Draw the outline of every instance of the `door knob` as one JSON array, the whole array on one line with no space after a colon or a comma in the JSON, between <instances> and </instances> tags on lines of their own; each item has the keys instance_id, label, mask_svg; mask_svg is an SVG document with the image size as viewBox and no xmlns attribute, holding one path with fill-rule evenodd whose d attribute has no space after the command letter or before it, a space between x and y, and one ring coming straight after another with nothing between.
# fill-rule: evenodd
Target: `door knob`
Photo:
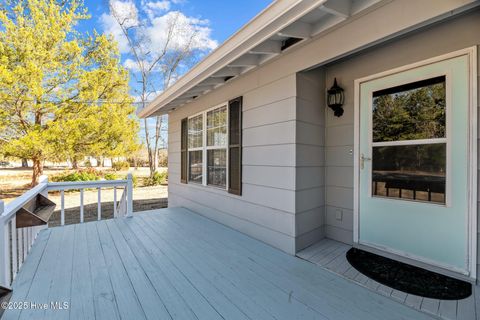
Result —
<instances>
[{"instance_id":1,"label":"door knob","mask_svg":"<svg viewBox=\"0 0 480 320\"><path fill-rule=\"evenodd\" d=\"M360 163L361 169L365 169L364 168L365 161L371 161L372 159L368 157L365 157L363 153L362 153L360 157Z\"/></svg>"}]
</instances>

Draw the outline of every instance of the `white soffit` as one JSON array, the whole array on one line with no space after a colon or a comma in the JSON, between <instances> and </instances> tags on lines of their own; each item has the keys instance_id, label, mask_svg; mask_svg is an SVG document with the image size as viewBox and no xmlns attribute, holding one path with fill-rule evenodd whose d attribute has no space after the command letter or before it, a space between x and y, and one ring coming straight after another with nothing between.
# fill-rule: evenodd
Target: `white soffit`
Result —
<instances>
[{"instance_id":1,"label":"white soffit","mask_svg":"<svg viewBox=\"0 0 480 320\"><path fill-rule=\"evenodd\" d=\"M220 87L230 80L251 70L261 65L299 43L329 29L381 1L382 0L277 0L259 14L200 62L171 86L158 96L144 109L139 111L139 116L143 118L167 113L184 105L200 96Z\"/></svg>"}]
</instances>

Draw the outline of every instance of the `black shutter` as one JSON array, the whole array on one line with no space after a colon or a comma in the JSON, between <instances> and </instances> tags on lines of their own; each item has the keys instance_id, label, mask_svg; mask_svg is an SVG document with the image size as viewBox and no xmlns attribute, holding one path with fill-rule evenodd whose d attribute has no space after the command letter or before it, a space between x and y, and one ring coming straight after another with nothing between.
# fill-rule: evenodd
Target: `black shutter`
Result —
<instances>
[{"instance_id":1,"label":"black shutter","mask_svg":"<svg viewBox=\"0 0 480 320\"><path fill-rule=\"evenodd\" d=\"M181 183L187 183L188 165L187 156L188 158L188 118L185 118L181 120Z\"/></svg>"},{"instance_id":2,"label":"black shutter","mask_svg":"<svg viewBox=\"0 0 480 320\"><path fill-rule=\"evenodd\" d=\"M228 148L229 158L229 167L228 173L229 177L228 182L228 192L233 194L240 195L242 194L242 97L239 97L229 101L229 144Z\"/></svg>"}]
</instances>

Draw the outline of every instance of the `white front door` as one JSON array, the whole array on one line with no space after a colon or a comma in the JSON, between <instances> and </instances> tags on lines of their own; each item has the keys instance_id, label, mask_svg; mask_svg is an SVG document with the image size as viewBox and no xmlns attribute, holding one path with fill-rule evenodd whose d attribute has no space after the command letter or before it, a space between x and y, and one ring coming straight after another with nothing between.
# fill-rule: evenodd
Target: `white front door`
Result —
<instances>
[{"instance_id":1,"label":"white front door","mask_svg":"<svg viewBox=\"0 0 480 320\"><path fill-rule=\"evenodd\" d=\"M470 273L474 267L472 231L471 199L472 185L471 154L473 146L470 120L473 112L471 107L472 67L472 49L435 59L356 82L358 103L357 117L356 216L355 239L358 243L441 267L474 277Z\"/></svg>"}]
</instances>

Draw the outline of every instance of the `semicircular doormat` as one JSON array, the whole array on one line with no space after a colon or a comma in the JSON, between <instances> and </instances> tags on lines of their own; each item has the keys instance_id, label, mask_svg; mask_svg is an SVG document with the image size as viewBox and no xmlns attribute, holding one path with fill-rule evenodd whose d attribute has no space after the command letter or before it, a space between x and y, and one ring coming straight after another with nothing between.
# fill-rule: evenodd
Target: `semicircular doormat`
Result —
<instances>
[{"instance_id":1,"label":"semicircular doormat","mask_svg":"<svg viewBox=\"0 0 480 320\"><path fill-rule=\"evenodd\" d=\"M472 287L470 283L449 277L417 267L374 254L360 249L352 248L347 252L346 256L349 263L358 271L368 277L384 285L404 292L428 298L446 300L457 300L469 297L472 293Z\"/></svg>"}]
</instances>

